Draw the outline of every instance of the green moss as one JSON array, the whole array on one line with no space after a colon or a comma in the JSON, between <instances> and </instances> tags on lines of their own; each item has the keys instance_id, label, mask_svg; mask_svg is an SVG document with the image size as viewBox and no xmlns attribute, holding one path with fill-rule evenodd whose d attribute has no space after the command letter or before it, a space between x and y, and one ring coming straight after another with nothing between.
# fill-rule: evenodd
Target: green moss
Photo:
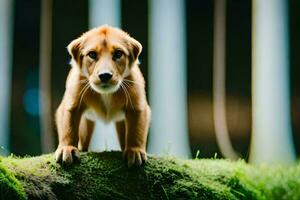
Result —
<instances>
[{"instance_id":1,"label":"green moss","mask_svg":"<svg viewBox=\"0 0 300 200\"><path fill-rule=\"evenodd\" d=\"M19 182L7 168L3 166L2 161L2 157L0 160L0 199L10 200L17 199L26 199L26 195L23 189L23 188Z\"/></svg>"},{"instance_id":2,"label":"green moss","mask_svg":"<svg viewBox=\"0 0 300 200\"><path fill-rule=\"evenodd\" d=\"M227 160L211 159L180 160L168 157L162 158L150 156L149 160L142 168L127 168L126 163L122 160L120 152L105 152L101 153L82 153L80 162L68 167L63 167L55 163L54 159L52 154L35 157L19 158L13 157L3 158L1 163L12 172L4 171L11 177L16 177L18 181L14 178L4 183L0 182L0 188L8 187L10 191L22 191L22 186L26 194L29 199L129 199L234 199L256 199L260 200L271 199L300 199L300 165L288 167L278 166L267 166L255 167L247 164L243 161L232 162ZM25 198L24 193L20 192L19 199Z\"/></svg>"}]
</instances>

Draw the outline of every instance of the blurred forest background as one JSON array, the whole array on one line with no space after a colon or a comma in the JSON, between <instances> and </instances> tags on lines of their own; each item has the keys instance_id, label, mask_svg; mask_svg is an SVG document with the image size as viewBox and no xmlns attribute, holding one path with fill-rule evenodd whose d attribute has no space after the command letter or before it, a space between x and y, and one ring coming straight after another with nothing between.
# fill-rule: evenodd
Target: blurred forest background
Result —
<instances>
[{"instance_id":1,"label":"blurred forest background","mask_svg":"<svg viewBox=\"0 0 300 200\"><path fill-rule=\"evenodd\" d=\"M39 107L39 68L41 0L15 0L13 4L12 19L13 24L11 86L9 128L9 143L5 149L17 155L37 155L42 153ZM214 1L210 0L184 0L185 18L186 70L187 90L187 123L190 148L193 158L200 150L200 157L213 157L216 152L221 156L216 140L213 119L213 55ZM243 157L248 159L251 135L252 108L251 99L251 73L252 59L251 55L252 41L252 0L228 0L226 6L227 11L226 20L226 112L229 133L235 150ZM89 1L53 0L52 23L51 96L52 102L51 109L53 113L59 104L63 95L66 77L70 68L69 64L70 58L67 52L66 47L70 41L89 29ZM299 52L300 48L300 1L291 0L287 2L289 13L288 18L289 32L290 72L290 110L293 141L298 155L300 154L300 60ZM149 78L149 4L149 0L122 0L120 5L121 27L142 43L143 51L140 57L142 71L148 84ZM56 137L55 132L52 137Z\"/></svg>"}]
</instances>

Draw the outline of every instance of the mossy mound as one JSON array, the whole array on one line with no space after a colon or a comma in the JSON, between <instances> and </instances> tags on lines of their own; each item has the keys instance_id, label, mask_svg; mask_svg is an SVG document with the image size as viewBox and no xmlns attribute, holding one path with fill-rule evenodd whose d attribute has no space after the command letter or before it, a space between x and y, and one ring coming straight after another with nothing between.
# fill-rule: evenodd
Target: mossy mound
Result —
<instances>
[{"instance_id":1,"label":"mossy mound","mask_svg":"<svg viewBox=\"0 0 300 200\"><path fill-rule=\"evenodd\" d=\"M26 195L21 185L11 172L9 172L6 168L1 165L0 166L0 199L26 199Z\"/></svg>"},{"instance_id":2,"label":"mossy mound","mask_svg":"<svg viewBox=\"0 0 300 200\"><path fill-rule=\"evenodd\" d=\"M9 157L1 158L0 163L0 181L1 199L103 199L288 199L300 200L300 164L291 167L273 166L256 167L249 165L242 161L232 162L227 160L209 159L181 160L172 158L150 157L147 163L140 168L132 168L128 169L125 162L121 159L121 152L105 152L101 153L82 153L80 162L68 167L63 167L55 163L52 154L44 155L37 157L29 157L23 158Z\"/></svg>"}]
</instances>

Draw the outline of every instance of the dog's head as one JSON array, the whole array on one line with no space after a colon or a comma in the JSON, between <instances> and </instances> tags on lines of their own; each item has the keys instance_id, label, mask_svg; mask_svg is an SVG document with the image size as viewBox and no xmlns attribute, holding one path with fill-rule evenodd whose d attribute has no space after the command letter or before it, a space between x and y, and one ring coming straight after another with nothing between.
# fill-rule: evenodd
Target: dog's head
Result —
<instances>
[{"instance_id":1,"label":"dog's head","mask_svg":"<svg viewBox=\"0 0 300 200\"><path fill-rule=\"evenodd\" d=\"M142 49L142 45L136 40L123 31L122 30L105 25L91 30L85 33L80 37L72 41L68 46L68 51L72 57L72 65L79 68L82 74L88 79L91 86L96 92L103 93L112 93L118 90L124 78L126 78L130 73L131 67L138 62L138 57Z\"/></svg>"}]
</instances>

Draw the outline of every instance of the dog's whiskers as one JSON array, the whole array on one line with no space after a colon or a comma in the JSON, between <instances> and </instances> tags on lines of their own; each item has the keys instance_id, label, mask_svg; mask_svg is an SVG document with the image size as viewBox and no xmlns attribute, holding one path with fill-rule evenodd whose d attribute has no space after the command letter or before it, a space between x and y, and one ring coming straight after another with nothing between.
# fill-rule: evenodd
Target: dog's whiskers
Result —
<instances>
[{"instance_id":1,"label":"dog's whiskers","mask_svg":"<svg viewBox=\"0 0 300 200\"><path fill-rule=\"evenodd\" d=\"M144 85L142 84L132 80L127 79L123 79L125 83L126 81L128 85L128 83L136 84L142 86ZM131 86L130 84L129 86Z\"/></svg>"},{"instance_id":2,"label":"dog's whiskers","mask_svg":"<svg viewBox=\"0 0 300 200\"><path fill-rule=\"evenodd\" d=\"M128 104L128 99L127 94L122 83L121 82L120 86L123 91L124 91L126 102L126 107Z\"/></svg>"},{"instance_id":3,"label":"dog's whiskers","mask_svg":"<svg viewBox=\"0 0 300 200\"><path fill-rule=\"evenodd\" d=\"M134 111L135 111L133 104L131 99L130 94L127 89L126 86L127 86L125 82L122 82L121 85L124 85L122 87L126 95L126 97L127 95L131 106Z\"/></svg>"},{"instance_id":4,"label":"dog's whiskers","mask_svg":"<svg viewBox=\"0 0 300 200\"><path fill-rule=\"evenodd\" d=\"M90 87L90 86L88 79L86 83L80 92L79 95L80 95L80 99L78 109L81 107L81 104L84 96L86 92Z\"/></svg>"},{"instance_id":5,"label":"dog's whiskers","mask_svg":"<svg viewBox=\"0 0 300 200\"><path fill-rule=\"evenodd\" d=\"M83 87L79 93L80 96L82 93L88 85L88 82L86 82Z\"/></svg>"},{"instance_id":6,"label":"dog's whiskers","mask_svg":"<svg viewBox=\"0 0 300 200\"><path fill-rule=\"evenodd\" d=\"M86 83L90 80L87 79L83 79L85 80L79 80L79 83Z\"/></svg>"}]
</instances>

